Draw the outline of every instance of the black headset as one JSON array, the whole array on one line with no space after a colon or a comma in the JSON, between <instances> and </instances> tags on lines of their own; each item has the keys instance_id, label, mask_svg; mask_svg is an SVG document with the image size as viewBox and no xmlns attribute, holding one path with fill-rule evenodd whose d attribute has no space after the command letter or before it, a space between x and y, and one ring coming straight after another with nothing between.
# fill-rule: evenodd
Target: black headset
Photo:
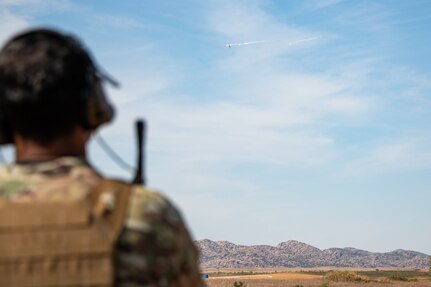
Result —
<instances>
[{"instance_id":1,"label":"black headset","mask_svg":"<svg viewBox=\"0 0 431 287\"><path fill-rule=\"evenodd\" d=\"M118 86L117 82L96 68L94 64L91 62L87 69L84 86L80 95L76 96L81 96L83 103L83 117L80 122L85 129L95 129L104 123L110 122L114 116L114 108L108 101L102 86L102 81L106 81L114 86ZM1 96L0 98L0 145L12 144L13 140L11 126L5 112L2 108ZM32 33L31 31L13 38L13 40L26 36ZM73 37L67 36L70 40L78 42ZM63 35L59 34L60 37L64 37ZM57 33L52 31L48 32Z\"/></svg>"}]
</instances>

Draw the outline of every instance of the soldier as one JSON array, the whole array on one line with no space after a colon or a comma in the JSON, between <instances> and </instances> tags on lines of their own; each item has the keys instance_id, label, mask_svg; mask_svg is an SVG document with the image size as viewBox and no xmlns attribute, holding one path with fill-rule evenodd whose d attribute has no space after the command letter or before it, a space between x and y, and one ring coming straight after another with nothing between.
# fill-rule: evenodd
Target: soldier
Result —
<instances>
[{"instance_id":1,"label":"soldier","mask_svg":"<svg viewBox=\"0 0 431 287\"><path fill-rule=\"evenodd\" d=\"M112 119L113 111L103 92L101 82L107 78L98 70L89 54L76 38L53 30L37 29L15 36L0 50L0 144L15 144L15 163L0 167L0 286L152 286L171 286L186 287L203 286L198 267L198 254L187 229L178 211L165 197L142 186L134 187L124 183L105 179L86 161L86 143L96 128Z\"/></svg>"}]
</instances>

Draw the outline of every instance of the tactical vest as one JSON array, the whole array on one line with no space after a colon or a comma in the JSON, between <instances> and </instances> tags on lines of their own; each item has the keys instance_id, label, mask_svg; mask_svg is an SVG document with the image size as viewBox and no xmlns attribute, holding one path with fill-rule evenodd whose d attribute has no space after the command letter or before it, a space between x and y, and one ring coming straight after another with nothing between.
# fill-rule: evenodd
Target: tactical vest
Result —
<instances>
[{"instance_id":1,"label":"tactical vest","mask_svg":"<svg viewBox=\"0 0 431 287\"><path fill-rule=\"evenodd\" d=\"M79 200L67 201L46 201L14 202L0 201L0 287L17 287L32 286L36 287L55 286L114 286L113 251L126 214L130 193L130 185L112 180L103 180L98 187L87 196Z\"/></svg>"}]
</instances>

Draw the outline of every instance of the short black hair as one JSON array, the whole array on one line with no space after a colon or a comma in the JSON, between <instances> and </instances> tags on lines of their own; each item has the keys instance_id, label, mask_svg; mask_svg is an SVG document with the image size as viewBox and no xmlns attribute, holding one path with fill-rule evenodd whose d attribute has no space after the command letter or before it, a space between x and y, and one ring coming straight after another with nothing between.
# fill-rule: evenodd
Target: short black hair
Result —
<instances>
[{"instance_id":1,"label":"short black hair","mask_svg":"<svg viewBox=\"0 0 431 287\"><path fill-rule=\"evenodd\" d=\"M25 138L34 140L45 145L60 136L69 132L76 126L81 124L84 113L84 94L89 84L89 74L95 66L89 54L75 37L49 29L34 29L15 36L0 50L0 112L4 114L10 128Z\"/></svg>"}]
</instances>

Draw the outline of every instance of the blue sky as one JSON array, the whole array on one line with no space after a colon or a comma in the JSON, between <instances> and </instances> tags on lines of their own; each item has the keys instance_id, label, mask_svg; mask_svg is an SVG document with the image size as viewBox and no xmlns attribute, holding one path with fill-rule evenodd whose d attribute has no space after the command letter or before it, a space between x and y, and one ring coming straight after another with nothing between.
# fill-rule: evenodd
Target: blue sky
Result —
<instances>
[{"instance_id":1,"label":"blue sky","mask_svg":"<svg viewBox=\"0 0 431 287\"><path fill-rule=\"evenodd\" d=\"M196 239L226 240L239 244L276 244L293 238L320 248L351 247L381 252L402 248L431 254L431 133L431 64L429 49L431 45L431 1L344 1L340 0L302 1L168 1L84 1L0 0L0 43L22 28L37 26L53 26L79 36L91 50L100 64L122 83L121 90L107 88L119 114L114 123L100 130L104 137L127 162L134 163L133 119L144 116L149 124L147 157L149 185L164 192L179 205ZM117 167L93 141L90 146L91 162L105 174L129 179L131 175ZM251 41L264 41L249 45L225 47L227 43L242 43ZM9 148L5 153L10 161L13 150Z\"/></svg>"}]
</instances>

